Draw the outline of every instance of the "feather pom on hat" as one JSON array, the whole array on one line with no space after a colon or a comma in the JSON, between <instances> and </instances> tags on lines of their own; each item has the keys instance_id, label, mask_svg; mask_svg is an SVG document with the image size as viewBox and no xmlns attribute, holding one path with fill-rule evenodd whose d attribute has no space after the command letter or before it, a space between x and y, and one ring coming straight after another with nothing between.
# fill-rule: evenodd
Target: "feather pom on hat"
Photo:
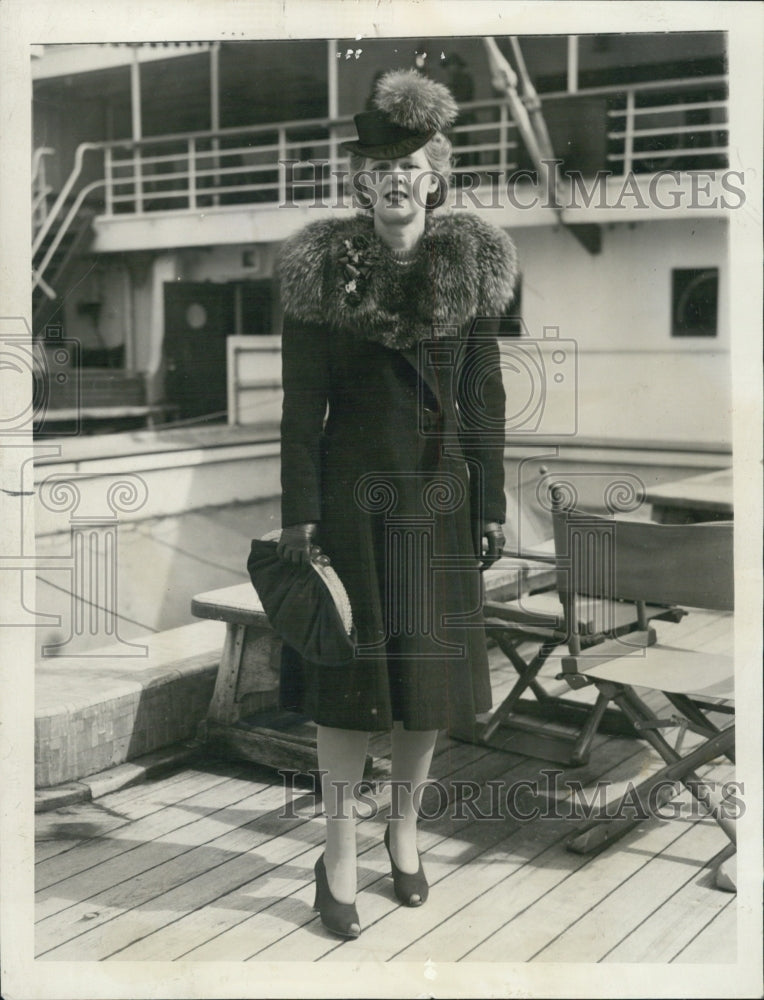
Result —
<instances>
[{"instance_id":1,"label":"feather pom on hat","mask_svg":"<svg viewBox=\"0 0 764 1000\"><path fill-rule=\"evenodd\" d=\"M374 158L399 158L410 154L423 146L438 131L444 131L454 122L458 114L458 106L450 92L445 86L427 78L414 70L394 70L384 74L377 84L373 98L374 108L353 116L359 138L341 143L342 147L352 153Z\"/></svg>"},{"instance_id":2,"label":"feather pom on hat","mask_svg":"<svg viewBox=\"0 0 764 1000\"><path fill-rule=\"evenodd\" d=\"M396 124L417 132L444 131L454 122L458 114L458 107L449 90L443 85L426 77L414 70L389 71L379 79L374 96L374 105Z\"/></svg>"}]
</instances>

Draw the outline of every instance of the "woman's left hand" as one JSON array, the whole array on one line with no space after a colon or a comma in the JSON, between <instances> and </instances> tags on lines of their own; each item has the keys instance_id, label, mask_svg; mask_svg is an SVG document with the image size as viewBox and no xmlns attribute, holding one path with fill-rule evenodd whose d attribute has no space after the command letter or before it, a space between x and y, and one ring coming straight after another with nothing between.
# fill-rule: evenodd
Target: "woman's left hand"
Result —
<instances>
[{"instance_id":1,"label":"woman's left hand","mask_svg":"<svg viewBox=\"0 0 764 1000\"><path fill-rule=\"evenodd\" d=\"M483 552L481 558L482 568L488 568L500 559L502 554L506 539L500 523L491 521L483 521L480 526L480 535L483 542Z\"/></svg>"}]
</instances>

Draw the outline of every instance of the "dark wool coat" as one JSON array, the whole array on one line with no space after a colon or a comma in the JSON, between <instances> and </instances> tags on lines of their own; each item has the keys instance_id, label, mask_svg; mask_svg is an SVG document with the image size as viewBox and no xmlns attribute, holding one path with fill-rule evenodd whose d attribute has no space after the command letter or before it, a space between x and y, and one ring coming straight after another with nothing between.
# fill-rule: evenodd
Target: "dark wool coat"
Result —
<instances>
[{"instance_id":1,"label":"dark wool coat","mask_svg":"<svg viewBox=\"0 0 764 1000\"><path fill-rule=\"evenodd\" d=\"M319 522L319 541L348 592L358 636L354 662L334 667L309 665L287 646L282 659L282 706L305 712L319 724L358 730L382 730L401 719L407 729L466 728L491 705L474 524L481 519L503 522L505 514L503 451L504 394L492 321L510 300L516 274L514 246L505 234L471 215L431 216L412 260L402 265L374 232L372 219L363 215L311 224L285 244L278 264L283 306L282 524Z\"/></svg>"}]
</instances>

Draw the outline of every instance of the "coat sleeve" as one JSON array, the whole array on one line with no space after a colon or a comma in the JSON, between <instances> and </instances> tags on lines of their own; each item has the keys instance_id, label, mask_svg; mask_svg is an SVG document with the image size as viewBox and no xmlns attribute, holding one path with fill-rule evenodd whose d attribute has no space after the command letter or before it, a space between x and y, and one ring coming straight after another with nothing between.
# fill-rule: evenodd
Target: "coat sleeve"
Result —
<instances>
[{"instance_id":1,"label":"coat sleeve","mask_svg":"<svg viewBox=\"0 0 764 1000\"><path fill-rule=\"evenodd\" d=\"M321 326L305 322L285 315L282 342L282 379L284 392L281 425L281 481L282 491L281 510L283 527L298 523L321 521L321 458L323 431L329 391L329 363L327 330Z\"/></svg>"},{"instance_id":2,"label":"coat sleeve","mask_svg":"<svg viewBox=\"0 0 764 1000\"><path fill-rule=\"evenodd\" d=\"M501 371L499 349L495 332L499 322L483 320L474 323L468 335L457 381L457 404L459 409L460 431L463 451L470 472L470 498L472 519L504 523L506 516L506 498L504 490L505 407L506 398Z\"/></svg>"}]
</instances>

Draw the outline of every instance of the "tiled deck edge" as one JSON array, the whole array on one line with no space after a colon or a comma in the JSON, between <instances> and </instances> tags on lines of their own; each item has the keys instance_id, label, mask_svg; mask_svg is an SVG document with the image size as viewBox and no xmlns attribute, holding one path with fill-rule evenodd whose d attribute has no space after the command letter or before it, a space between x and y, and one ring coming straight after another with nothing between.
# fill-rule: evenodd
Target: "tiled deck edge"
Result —
<instances>
[{"instance_id":1,"label":"tiled deck edge","mask_svg":"<svg viewBox=\"0 0 764 1000\"><path fill-rule=\"evenodd\" d=\"M203 750L203 746L191 739L142 756L134 760L78 780L50 787L35 789L35 812L44 812L95 799L101 796L145 781L163 771L193 761Z\"/></svg>"},{"instance_id":2,"label":"tiled deck edge","mask_svg":"<svg viewBox=\"0 0 764 1000\"><path fill-rule=\"evenodd\" d=\"M198 723L205 717L213 690L225 633L220 623L204 622L148 637L149 655L139 663L111 655L107 647L101 655L51 664L38 669L38 694L35 718L35 787L39 789L89 781L92 776L195 736Z\"/></svg>"}]
</instances>

